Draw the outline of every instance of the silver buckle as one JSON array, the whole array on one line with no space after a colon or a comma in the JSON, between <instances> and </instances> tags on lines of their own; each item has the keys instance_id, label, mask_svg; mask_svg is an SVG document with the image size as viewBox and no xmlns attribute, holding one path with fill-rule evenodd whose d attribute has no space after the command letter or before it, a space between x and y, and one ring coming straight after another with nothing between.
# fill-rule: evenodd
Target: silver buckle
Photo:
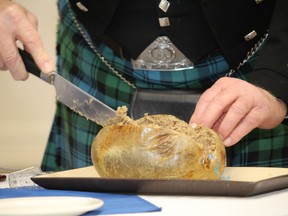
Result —
<instances>
[{"instance_id":1,"label":"silver buckle","mask_svg":"<svg viewBox=\"0 0 288 216\"><path fill-rule=\"evenodd\" d=\"M175 46L170 40L167 36L159 36L142 52L136 60L132 60L132 65L134 69L149 70L159 70L163 71L168 70L180 70L192 68L194 67L194 64Z\"/></svg>"}]
</instances>

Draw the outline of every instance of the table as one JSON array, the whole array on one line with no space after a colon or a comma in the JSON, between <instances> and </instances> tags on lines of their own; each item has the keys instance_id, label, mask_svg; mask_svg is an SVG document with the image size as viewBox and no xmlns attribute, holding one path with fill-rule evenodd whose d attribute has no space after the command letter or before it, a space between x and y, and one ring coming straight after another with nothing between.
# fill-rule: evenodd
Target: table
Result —
<instances>
[{"instance_id":1,"label":"table","mask_svg":"<svg viewBox=\"0 0 288 216\"><path fill-rule=\"evenodd\" d=\"M239 216L253 216L257 215L266 216L281 216L288 215L288 189L269 193L251 197L232 197L210 196L170 196L148 195L139 196L163 209L160 211L148 213L142 213L116 214L120 216L189 216L193 215L200 216Z\"/></svg>"},{"instance_id":2,"label":"table","mask_svg":"<svg viewBox=\"0 0 288 216\"><path fill-rule=\"evenodd\" d=\"M191 215L200 216L255 216L259 215L264 216L283 216L288 215L288 189L280 191L251 197L211 197L203 196L205 197L197 196L141 196L141 197L162 208L161 212L146 213L132 214L121 214L121 216L193 216Z\"/></svg>"},{"instance_id":3,"label":"table","mask_svg":"<svg viewBox=\"0 0 288 216\"><path fill-rule=\"evenodd\" d=\"M241 216L253 216L257 215L266 216L283 216L288 215L288 189L281 190L250 197L235 197L213 196L181 196L177 195L173 196L155 195L141 195L142 198L162 208L162 211L149 213L125 214L117 214L120 216L190 216L194 215L199 216L203 215L204 216L227 216ZM0 183L0 189L5 183L7 187L7 182Z\"/></svg>"}]
</instances>

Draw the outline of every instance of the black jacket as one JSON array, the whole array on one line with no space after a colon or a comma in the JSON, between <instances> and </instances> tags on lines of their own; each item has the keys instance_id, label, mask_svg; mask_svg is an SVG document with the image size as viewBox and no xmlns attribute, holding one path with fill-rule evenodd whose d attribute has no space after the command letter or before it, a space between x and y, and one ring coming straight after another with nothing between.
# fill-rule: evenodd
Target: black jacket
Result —
<instances>
[{"instance_id":1,"label":"black jacket","mask_svg":"<svg viewBox=\"0 0 288 216\"><path fill-rule=\"evenodd\" d=\"M264 0L260 1L252 0L197 0L203 14L215 41L218 47L227 60L231 68L236 68L241 61L246 57L247 53L269 29L269 35L264 46L261 50L261 54L258 60L254 71L249 74L248 80L252 83L262 87L271 92L277 97L288 103L288 90L285 89L288 85L288 0ZM80 22L86 27L95 44L97 44L101 42L117 10L120 0L81 0L70 0L71 6ZM252 31L257 33L256 37L248 41L243 38ZM79 9L75 4L80 1L89 10L85 12ZM147 41L147 46L152 41ZM143 51L139 49L137 52Z\"/></svg>"}]
</instances>

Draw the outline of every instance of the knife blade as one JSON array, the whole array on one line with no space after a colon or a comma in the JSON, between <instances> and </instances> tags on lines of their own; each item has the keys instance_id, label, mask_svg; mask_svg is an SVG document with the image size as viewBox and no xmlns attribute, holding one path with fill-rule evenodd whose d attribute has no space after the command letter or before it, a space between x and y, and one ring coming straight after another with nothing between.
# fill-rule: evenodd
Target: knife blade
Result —
<instances>
[{"instance_id":1,"label":"knife blade","mask_svg":"<svg viewBox=\"0 0 288 216\"><path fill-rule=\"evenodd\" d=\"M19 52L22 58L27 71L32 74L51 84L55 87L57 100L68 107L72 110L85 117L85 118L93 121L100 125L105 126L109 119L116 117L116 111L105 104L99 100L87 93L55 72L48 73L43 73L38 67L34 61L31 55L26 51L19 48Z\"/></svg>"}]
</instances>

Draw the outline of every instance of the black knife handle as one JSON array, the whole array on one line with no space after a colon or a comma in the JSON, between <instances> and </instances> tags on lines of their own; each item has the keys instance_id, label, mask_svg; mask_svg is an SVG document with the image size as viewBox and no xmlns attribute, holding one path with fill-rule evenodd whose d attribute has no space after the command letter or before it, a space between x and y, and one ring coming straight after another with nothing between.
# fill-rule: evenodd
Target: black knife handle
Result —
<instances>
[{"instance_id":1,"label":"black knife handle","mask_svg":"<svg viewBox=\"0 0 288 216\"><path fill-rule=\"evenodd\" d=\"M38 77L40 77L41 71L36 64L33 58L27 51L23 50L20 48L18 48L18 50L21 56L24 63L25 67L27 71L28 72L29 72Z\"/></svg>"}]
</instances>

